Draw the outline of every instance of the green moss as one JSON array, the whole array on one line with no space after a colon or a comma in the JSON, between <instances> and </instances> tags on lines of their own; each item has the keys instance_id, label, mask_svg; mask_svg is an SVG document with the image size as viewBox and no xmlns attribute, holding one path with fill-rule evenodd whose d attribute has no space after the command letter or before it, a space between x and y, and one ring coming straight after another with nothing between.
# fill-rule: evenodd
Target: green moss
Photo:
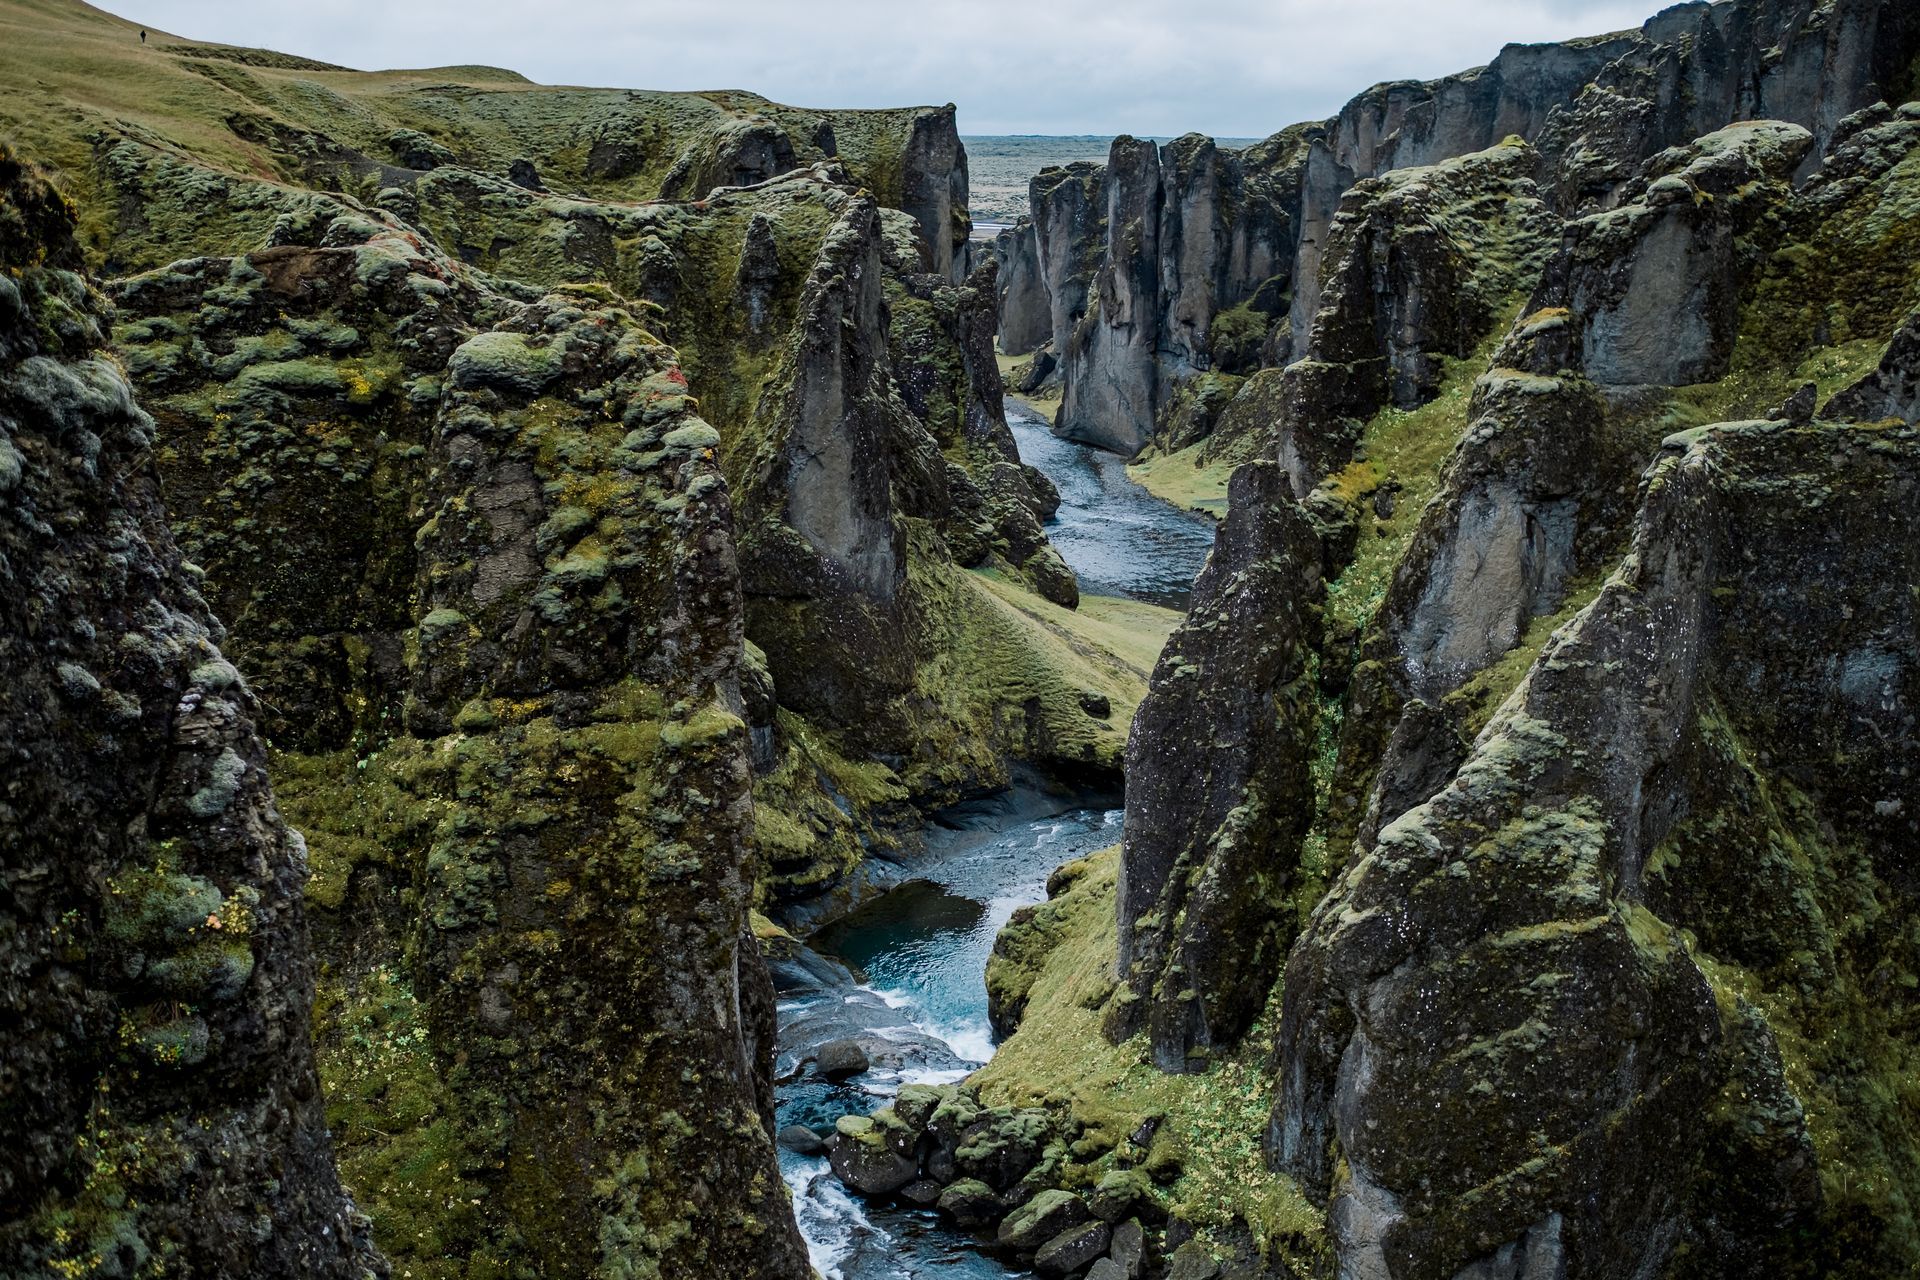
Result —
<instances>
[{"instance_id":1,"label":"green moss","mask_svg":"<svg viewBox=\"0 0 1920 1280\"><path fill-rule=\"evenodd\" d=\"M407 982L391 969L379 966L350 987L335 980L324 982L316 998L316 1020L323 1026L318 1063L326 1093L328 1122L343 1178L373 1219L375 1240L400 1273L427 1280L487 1280L514 1275L515 1242L489 1186L500 1162L489 1153L486 1135L473 1130L467 1119L449 1108L450 1088L431 1050L424 1014Z\"/></svg>"},{"instance_id":2,"label":"green moss","mask_svg":"<svg viewBox=\"0 0 1920 1280\"><path fill-rule=\"evenodd\" d=\"M1043 1106L1078 1125L1099 1155L1061 1180L1095 1185L1123 1157L1172 1181L1159 1195L1165 1207L1206 1233L1246 1229L1267 1258L1312 1272L1330 1263L1331 1247L1320 1215L1291 1180L1268 1170L1259 1146L1271 1102L1265 1030L1278 1008L1277 997L1240 1049L1219 1056L1206 1074L1165 1075L1153 1067L1145 1036L1116 1046L1105 1040L1100 1027L1108 1001L1124 997L1115 982L1115 906L1119 852L1116 847L1094 855L1070 890L1049 904L1051 950L1024 960L1035 971L1022 1024L972 1081L990 1105ZM1143 1152L1131 1138L1147 1121L1157 1121L1152 1146Z\"/></svg>"},{"instance_id":3,"label":"green moss","mask_svg":"<svg viewBox=\"0 0 1920 1280\"><path fill-rule=\"evenodd\" d=\"M1228 482L1235 464L1229 461L1206 461L1203 441L1171 454L1149 453L1128 467L1128 476L1164 501L1220 519L1226 516Z\"/></svg>"},{"instance_id":4,"label":"green moss","mask_svg":"<svg viewBox=\"0 0 1920 1280\"><path fill-rule=\"evenodd\" d=\"M1388 482L1398 486L1392 516L1382 519L1363 513L1354 561L1328 588L1328 611L1333 625L1360 631L1371 621L1413 536L1427 502L1438 492L1445 462L1466 430L1474 382L1485 370L1502 335L1497 326L1467 359L1442 358L1443 378L1437 396L1414 411L1387 406L1364 426L1352 465L1327 480L1326 487L1339 496L1357 502Z\"/></svg>"}]
</instances>

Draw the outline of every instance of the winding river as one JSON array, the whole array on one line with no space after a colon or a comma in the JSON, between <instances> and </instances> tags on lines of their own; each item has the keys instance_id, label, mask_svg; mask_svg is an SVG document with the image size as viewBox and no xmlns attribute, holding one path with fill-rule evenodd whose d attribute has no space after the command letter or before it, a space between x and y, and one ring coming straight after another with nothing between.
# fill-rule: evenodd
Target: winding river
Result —
<instances>
[{"instance_id":1,"label":"winding river","mask_svg":"<svg viewBox=\"0 0 1920 1280\"><path fill-rule=\"evenodd\" d=\"M996 934L1018 907L1044 900L1046 878L1056 866L1117 842L1121 817L1116 796L1059 796L1023 786L938 817L904 881L813 936L801 952L769 962L779 994L778 1123L829 1132L838 1115L876 1110L905 1084L958 1081L992 1055L983 972ZM1124 460L1061 440L1025 407L1009 399L1007 413L1023 459L1045 472L1061 492L1061 507L1046 531L1089 594L1121 595L1181 609L1212 541L1212 524L1158 500L1127 478ZM985 1280L1024 1274L974 1250L970 1238L943 1227L933 1212L870 1206L847 1194L829 1172L826 1158L781 1150L781 1164L814 1265L829 1280ZM800 1067L819 1045L854 1037L868 1049L869 1070L841 1083L827 1083Z\"/></svg>"}]
</instances>

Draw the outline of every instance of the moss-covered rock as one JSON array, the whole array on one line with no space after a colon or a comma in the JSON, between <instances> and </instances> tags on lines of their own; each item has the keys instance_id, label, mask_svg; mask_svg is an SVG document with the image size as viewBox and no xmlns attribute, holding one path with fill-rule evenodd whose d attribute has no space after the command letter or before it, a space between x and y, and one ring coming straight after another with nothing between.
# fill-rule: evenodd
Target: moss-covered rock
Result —
<instances>
[{"instance_id":1,"label":"moss-covered rock","mask_svg":"<svg viewBox=\"0 0 1920 1280\"><path fill-rule=\"evenodd\" d=\"M167 525L152 458L155 428L102 343L109 304L77 267L71 207L5 145L0 145L0 442L5 505L0 511L0 656L11 675L0 722L0 876L8 886L0 938L8 976L0 992L8 1030L0 1049L0 1137L9 1153L0 1177L0 1258L19 1277L295 1274L359 1279L386 1272L361 1215L340 1188L315 1077L310 1016L314 963L301 901L307 850L276 811L257 722L258 697L221 653L223 634Z\"/></svg>"}]
</instances>

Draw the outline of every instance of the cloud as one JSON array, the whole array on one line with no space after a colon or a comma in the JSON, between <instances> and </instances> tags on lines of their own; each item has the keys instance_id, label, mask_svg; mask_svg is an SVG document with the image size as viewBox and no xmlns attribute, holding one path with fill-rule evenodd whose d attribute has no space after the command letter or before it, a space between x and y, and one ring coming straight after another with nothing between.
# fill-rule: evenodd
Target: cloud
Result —
<instances>
[{"instance_id":1,"label":"cloud","mask_svg":"<svg viewBox=\"0 0 1920 1280\"><path fill-rule=\"evenodd\" d=\"M843 0L831 5L799 5L786 0L710 0L705 5L653 0L578 0L534 5L476 0L336 0L324 5L261 4L254 0L109 0L123 16L182 36L279 49L367 69L476 63L506 66L544 82L670 89L745 88L801 106L864 106L957 102L963 132L1264 135L1295 121L1324 117L1359 90L1382 79L1427 78L1483 64L1506 42L1562 39L1638 26L1654 0L1212 0L1204 10L1163 0Z\"/></svg>"}]
</instances>

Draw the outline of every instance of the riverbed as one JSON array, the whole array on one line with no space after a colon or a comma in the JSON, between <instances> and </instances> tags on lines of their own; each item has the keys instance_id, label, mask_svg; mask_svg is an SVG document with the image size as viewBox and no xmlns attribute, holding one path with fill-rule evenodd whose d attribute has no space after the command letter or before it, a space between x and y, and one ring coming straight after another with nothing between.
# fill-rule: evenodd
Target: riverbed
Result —
<instances>
[{"instance_id":1,"label":"riverbed","mask_svg":"<svg viewBox=\"0 0 1920 1280\"><path fill-rule=\"evenodd\" d=\"M809 938L807 947L769 962L779 994L778 1125L803 1124L824 1134L841 1114L878 1110L905 1084L956 1082L990 1058L994 1048L986 1014L984 969L996 935L1017 908L1044 900L1047 877L1057 866L1118 842L1122 820L1116 797L1057 795L1031 784L939 816L908 879ZM1023 459L1048 474L1063 498L1048 534L1089 595L1118 595L1184 609L1192 581L1212 544L1212 524L1156 499L1126 476L1124 460L1058 438L1033 414L1010 399L1007 414ZM829 1280L996 1280L1029 1274L977 1251L970 1237L943 1227L933 1212L869 1205L849 1195L831 1175L825 1158L781 1150L781 1165L814 1266ZM819 1045L850 1037L861 1044L871 1064L865 1072L837 1085L815 1078L803 1063Z\"/></svg>"}]
</instances>

